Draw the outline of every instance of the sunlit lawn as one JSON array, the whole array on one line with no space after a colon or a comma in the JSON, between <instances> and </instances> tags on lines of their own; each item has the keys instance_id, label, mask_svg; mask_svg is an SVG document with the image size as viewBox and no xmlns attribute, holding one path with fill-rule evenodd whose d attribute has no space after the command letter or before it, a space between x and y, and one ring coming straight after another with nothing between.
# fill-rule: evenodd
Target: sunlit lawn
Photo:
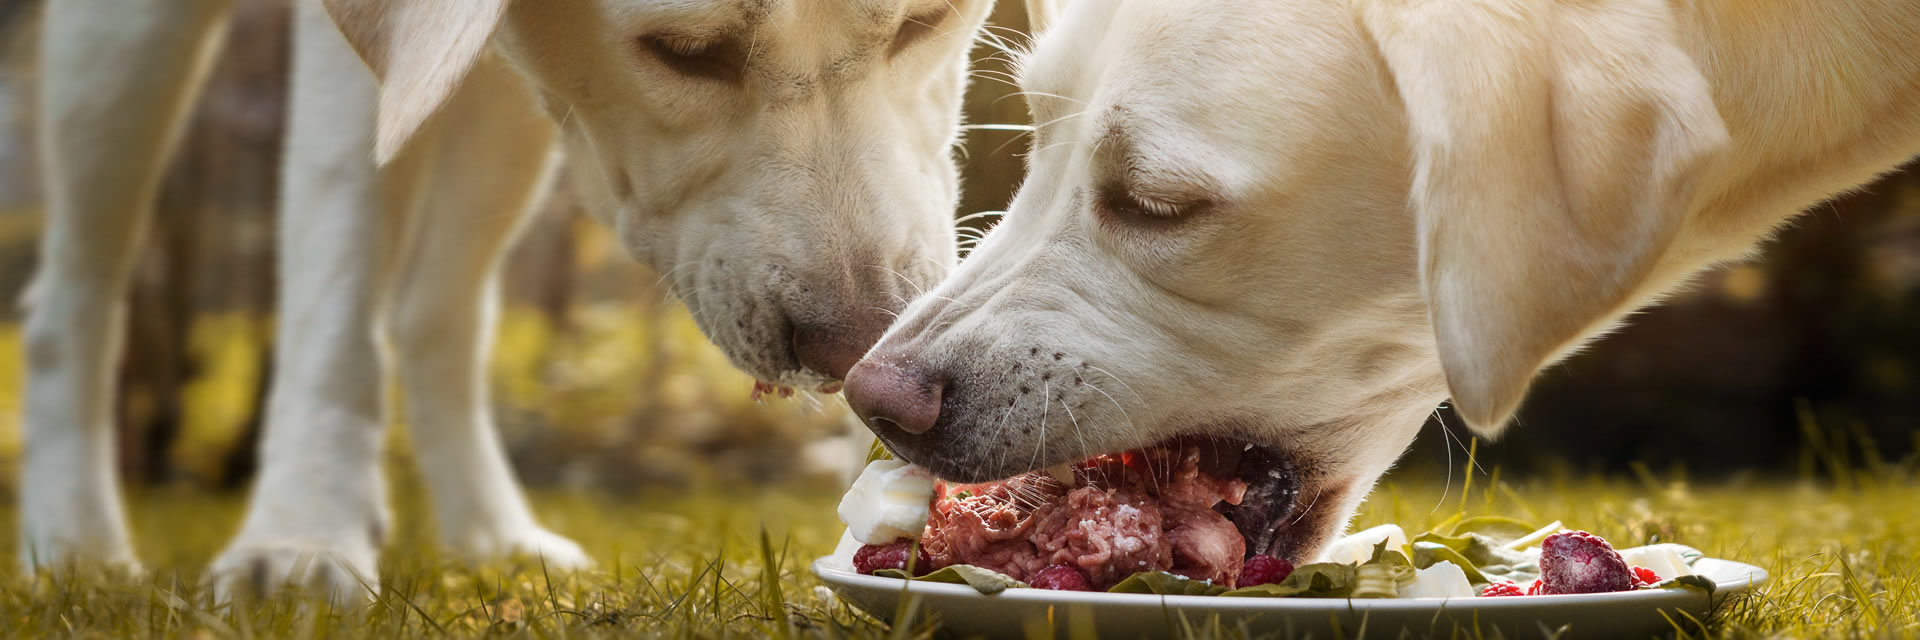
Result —
<instances>
[{"instance_id":1,"label":"sunlit lawn","mask_svg":"<svg viewBox=\"0 0 1920 640\"><path fill-rule=\"evenodd\" d=\"M552 576L530 560L473 568L436 552L417 485L402 461L392 464L398 529L381 565L383 589L375 599L333 607L287 595L238 607L214 604L203 568L238 525L242 497L178 489L135 491L129 505L148 573L137 579L93 576L21 576L14 558L17 513L10 479L19 450L17 331L0 324L0 474L0 636L176 637L671 636L937 636L938 612L923 612L911 629L892 629L831 599L804 567L839 537L834 487L815 482L738 485L738 475L708 474L685 489L628 495L535 493L544 523L586 545L601 564L591 572ZM1704 635L1719 637L1920 637L1920 477L1913 461L1875 458L1870 442L1852 448L1809 428L1802 469L1794 476L1689 486L1679 475L1640 469L1621 477L1591 477L1568 471L1521 479L1489 469L1449 480L1417 473L1390 476L1363 508L1355 527L1391 522L1419 531L1456 514L1497 514L1588 529L1624 546L1657 540L1689 543L1714 556L1760 564L1773 572L1774 581L1721 611ZM745 407L746 381L702 341L683 314L665 316L672 329L651 333L622 311L584 314L577 337L557 342L524 314L508 314L494 375L503 403L543 408L554 438L593 444L631 427L621 416L650 412L722 430L717 437L779 443L808 441L830 431L831 414L803 406ZM250 392L250 331L234 319L202 322L194 337L210 373L192 389L188 425L174 458L190 476L225 448ZM689 463L690 440L642 444L665 453L623 464Z\"/></svg>"},{"instance_id":2,"label":"sunlit lawn","mask_svg":"<svg viewBox=\"0 0 1920 640\"><path fill-rule=\"evenodd\" d=\"M0 575L0 634L165 637L528 635L537 637L588 636L881 636L888 628L824 596L805 564L831 548L839 533L831 492L776 489L630 497L535 496L548 524L584 543L602 563L594 572L550 576L529 560L475 569L435 553L410 480L400 473L400 531L381 566L384 591L370 603L331 608L284 597L240 607L214 606L201 569L238 521L238 499L189 493L147 493L134 498L133 516L150 573L141 580L22 578L10 564ZM1694 545L1713 555L1761 564L1774 572L1776 580L1722 611L1708 631L1718 637L1912 637L1920 634L1920 487L1900 475L1856 474L1840 489L1833 482L1689 487L1671 480L1568 478L1493 484L1484 475L1468 494L1457 479L1441 501L1442 482L1390 481L1372 496L1356 526L1393 522L1418 529L1464 509L1470 514L1497 513L1541 521L1559 519L1624 544L1666 539ZM939 629L935 616L905 631L917 636ZM0 528L0 548L13 549L13 530Z\"/></svg>"}]
</instances>

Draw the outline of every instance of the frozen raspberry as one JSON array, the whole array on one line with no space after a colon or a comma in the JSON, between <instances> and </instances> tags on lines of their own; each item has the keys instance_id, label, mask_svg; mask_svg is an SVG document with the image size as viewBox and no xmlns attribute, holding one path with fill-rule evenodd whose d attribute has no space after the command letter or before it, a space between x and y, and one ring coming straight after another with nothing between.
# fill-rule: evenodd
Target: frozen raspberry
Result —
<instances>
[{"instance_id":1,"label":"frozen raspberry","mask_svg":"<svg viewBox=\"0 0 1920 640\"><path fill-rule=\"evenodd\" d=\"M1260 554L1246 560L1236 581L1236 586L1243 587L1281 583L1296 569L1287 559Z\"/></svg>"},{"instance_id":2,"label":"frozen raspberry","mask_svg":"<svg viewBox=\"0 0 1920 640\"><path fill-rule=\"evenodd\" d=\"M1093 591L1089 577L1079 569L1071 566L1055 564L1047 567L1034 574L1028 582L1031 587L1039 589L1070 591Z\"/></svg>"},{"instance_id":3,"label":"frozen raspberry","mask_svg":"<svg viewBox=\"0 0 1920 640\"><path fill-rule=\"evenodd\" d=\"M1634 574L1619 553L1604 540L1584 531L1555 533L1544 540L1540 562L1542 594L1571 594L1628 591L1634 588Z\"/></svg>"},{"instance_id":4,"label":"frozen raspberry","mask_svg":"<svg viewBox=\"0 0 1920 640\"><path fill-rule=\"evenodd\" d=\"M1634 587L1650 586L1661 581L1657 573L1645 567L1635 566L1631 568L1634 575Z\"/></svg>"},{"instance_id":5,"label":"frozen raspberry","mask_svg":"<svg viewBox=\"0 0 1920 640\"><path fill-rule=\"evenodd\" d=\"M1480 594L1481 597L1500 597L1529 595L1523 592L1515 582L1508 580L1497 580L1490 584Z\"/></svg>"},{"instance_id":6,"label":"frozen raspberry","mask_svg":"<svg viewBox=\"0 0 1920 640\"><path fill-rule=\"evenodd\" d=\"M853 558L854 565L858 573L870 575L881 569L907 569L907 562L909 551L914 549L912 541L902 539L883 545L865 545L856 551ZM932 564L923 550L919 551L912 570L915 575L923 575L933 570Z\"/></svg>"}]
</instances>

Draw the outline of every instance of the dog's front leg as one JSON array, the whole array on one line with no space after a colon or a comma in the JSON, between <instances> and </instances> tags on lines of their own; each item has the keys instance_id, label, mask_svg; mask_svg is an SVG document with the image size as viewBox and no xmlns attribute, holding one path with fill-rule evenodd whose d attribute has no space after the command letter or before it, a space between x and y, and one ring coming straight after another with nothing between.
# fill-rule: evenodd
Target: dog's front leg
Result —
<instances>
[{"instance_id":1,"label":"dog's front leg","mask_svg":"<svg viewBox=\"0 0 1920 640\"><path fill-rule=\"evenodd\" d=\"M428 185L426 205L409 236L405 270L396 290L389 327L405 399L405 414L422 476L429 490L444 543L472 560L516 553L539 554L550 569L575 568L590 563L578 545L538 526L499 442L489 401L487 367L498 309L497 282L501 264L519 228L544 195L554 164L554 125L535 105L522 80L496 58L482 59L440 114L434 174Z\"/></svg>"},{"instance_id":2,"label":"dog's front leg","mask_svg":"<svg viewBox=\"0 0 1920 640\"><path fill-rule=\"evenodd\" d=\"M411 148L377 172L373 156L376 80L347 45L316 0L304 0L296 5L289 130L283 162L279 239L280 277L274 375L261 451L261 468L240 533L214 563L222 597L295 583L317 586L341 601L367 598L377 586L374 564L389 522L380 466L385 424L381 393L383 371L375 321L394 275L401 237L429 156Z\"/></svg>"},{"instance_id":3,"label":"dog's front leg","mask_svg":"<svg viewBox=\"0 0 1920 640\"><path fill-rule=\"evenodd\" d=\"M229 4L225 1L163 2L156 0L59 0L49 3L42 37L40 121L47 181L48 218L38 270L27 299L26 339L25 446L21 483L21 561L30 570L81 561L136 567L117 483L112 425L113 379L126 313L125 296L129 273L157 190L160 172L203 79Z\"/></svg>"}]
</instances>

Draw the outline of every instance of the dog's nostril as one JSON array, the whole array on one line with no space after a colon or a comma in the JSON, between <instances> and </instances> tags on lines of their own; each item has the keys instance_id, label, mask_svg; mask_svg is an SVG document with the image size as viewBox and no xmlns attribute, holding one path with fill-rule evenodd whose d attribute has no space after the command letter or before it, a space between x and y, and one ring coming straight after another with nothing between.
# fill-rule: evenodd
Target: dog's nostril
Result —
<instances>
[{"instance_id":1,"label":"dog's nostril","mask_svg":"<svg viewBox=\"0 0 1920 640\"><path fill-rule=\"evenodd\" d=\"M886 435L889 430L915 435L923 434L933 429L940 416L944 384L917 365L866 359L851 367L846 379L845 396L851 408L877 434Z\"/></svg>"}]
</instances>

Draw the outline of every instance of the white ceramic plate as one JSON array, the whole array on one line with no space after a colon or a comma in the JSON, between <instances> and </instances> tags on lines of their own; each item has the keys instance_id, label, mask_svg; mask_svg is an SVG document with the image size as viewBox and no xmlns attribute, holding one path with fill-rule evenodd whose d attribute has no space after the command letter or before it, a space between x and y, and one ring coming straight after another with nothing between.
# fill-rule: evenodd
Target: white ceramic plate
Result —
<instances>
[{"instance_id":1,"label":"white ceramic plate","mask_svg":"<svg viewBox=\"0 0 1920 640\"><path fill-rule=\"evenodd\" d=\"M890 621L899 612L902 597L918 598L916 618L933 617L951 634L1014 637L1051 626L1060 634L1091 624L1103 639L1178 636L1183 627L1199 628L1216 620L1223 628L1255 635L1279 632L1291 637L1355 637L1363 626L1367 637L1401 637L1403 630L1416 636L1449 636L1456 629L1515 637L1536 637L1570 624L1581 638L1646 637L1679 627L1694 632L1726 597L1752 589L1769 579L1768 571L1753 565L1711 558L1699 559L1692 568L1719 584L1712 596L1695 589L1667 589L1601 594L1445 599L1439 598L1368 600L1167 596L1013 589L988 597L965 585L917 582L863 575L850 571L845 561L827 555L812 563L812 572L843 599L878 618Z\"/></svg>"}]
</instances>

